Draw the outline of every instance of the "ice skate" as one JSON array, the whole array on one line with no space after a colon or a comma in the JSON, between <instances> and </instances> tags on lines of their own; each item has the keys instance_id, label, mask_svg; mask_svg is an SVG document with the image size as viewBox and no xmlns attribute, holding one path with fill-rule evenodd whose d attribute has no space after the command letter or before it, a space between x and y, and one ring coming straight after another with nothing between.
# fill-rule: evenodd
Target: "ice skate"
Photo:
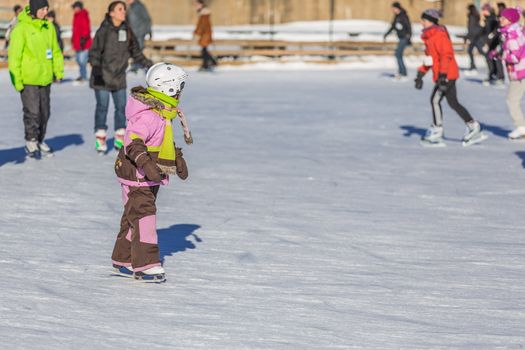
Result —
<instances>
[{"instance_id":1,"label":"ice skate","mask_svg":"<svg viewBox=\"0 0 525 350\"><path fill-rule=\"evenodd\" d=\"M40 153L41 157L53 157L54 155L54 150L48 145L43 141L42 142L38 144L38 146Z\"/></svg>"},{"instance_id":2,"label":"ice skate","mask_svg":"<svg viewBox=\"0 0 525 350\"><path fill-rule=\"evenodd\" d=\"M393 82L402 83L410 81L406 75L404 75L397 74L393 76L392 79Z\"/></svg>"},{"instance_id":3,"label":"ice skate","mask_svg":"<svg viewBox=\"0 0 525 350\"><path fill-rule=\"evenodd\" d=\"M116 150L120 150L124 145L124 143L125 129L122 129L122 128L115 131L114 140L114 146Z\"/></svg>"},{"instance_id":4,"label":"ice skate","mask_svg":"<svg viewBox=\"0 0 525 350\"><path fill-rule=\"evenodd\" d=\"M470 77L474 77L478 75L478 72L476 68L469 68L471 69L466 69L464 72L465 76Z\"/></svg>"},{"instance_id":5,"label":"ice skate","mask_svg":"<svg viewBox=\"0 0 525 350\"><path fill-rule=\"evenodd\" d=\"M421 139L421 145L425 147L444 147L447 145L446 144L443 139L443 127L441 126L436 126L432 125L429 129L428 128L425 134Z\"/></svg>"},{"instance_id":6,"label":"ice skate","mask_svg":"<svg viewBox=\"0 0 525 350\"><path fill-rule=\"evenodd\" d=\"M518 127L508 134L509 141L510 140L514 140L512 141L521 140L525 140L525 127L523 126L519 126L521 127Z\"/></svg>"},{"instance_id":7,"label":"ice skate","mask_svg":"<svg viewBox=\"0 0 525 350\"><path fill-rule=\"evenodd\" d=\"M163 267L161 266L156 266L146 270L138 272L135 272L134 275L135 280L142 282L149 283L161 283L165 281L166 280L165 275L165 271Z\"/></svg>"},{"instance_id":8,"label":"ice skate","mask_svg":"<svg viewBox=\"0 0 525 350\"><path fill-rule=\"evenodd\" d=\"M497 79L492 82L492 86L497 89L505 89L505 81L502 79Z\"/></svg>"},{"instance_id":9,"label":"ice skate","mask_svg":"<svg viewBox=\"0 0 525 350\"><path fill-rule=\"evenodd\" d=\"M80 77L76 79L75 79L72 84L74 86L82 86L87 84L86 80Z\"/></svg>"},{"instance_id":10,"label":"ice skate","mask_svg":"<svg viewBox=\"0 0 525 350\"><path fill-rule=\"evenodd\" d=\"M39 159L40 157L40 150L39 152L38 142L34 139L29 140L31 141L26 141L26 143L25 150L27 158L35 159Z\"/></svg>"},{"instance_id":11,"label":"ice skate","mask_svg":"<svg viewBox=\"0 0 525 350\"><path fill-rule=\"evenodd\" d=\"M133 270L131 266L121 266L114 264L113 265L113 269L112 276L118 276L130 278L133 278Z\"/></svg>"},{"instance_id":12,"label":"ice skate","mask_svg":"<svg viewBox=\"0 0 525 350\"><path fill-rule=\"evenodd\" d=\"M99 154L105 154L108 150L106 142L107 134L105 130L101 129L96 132L95 137L96 135L96 149Z\"/></svg>"},{"instance_id":13,"label":"ice skate","mask_svg":"<svg viewBox=\"0 0 525 350\"><path fill-rule=\"evenodd\" d=\"M468 123L467 122L466 130L463 139L462 143L464 147L467 147L481 142L487 139L489 137L481 131L481 127L480 125L477 121L473 121Z\"/></svg>"}]
</instances>

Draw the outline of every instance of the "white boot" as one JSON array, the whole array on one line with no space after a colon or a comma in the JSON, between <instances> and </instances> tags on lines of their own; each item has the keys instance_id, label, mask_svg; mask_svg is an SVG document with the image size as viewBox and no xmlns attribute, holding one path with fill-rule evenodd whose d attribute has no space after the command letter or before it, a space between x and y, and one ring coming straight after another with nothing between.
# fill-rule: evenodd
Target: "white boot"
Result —
<instances>
[{"instance_id":1,"label":"white boot","mask_svg":"<svg viewBox=\"0 0 525 350\"><path fill-rule=\"evenodd\" d=\"M441 126L437 126L433 125L428 129L427 129L425 134L422 138L423 141L431 142L432 143L437 142L441 142L443 139L443 127Z\"/></svg>"},{"instance_id":2,"label":"white boot","mask_svg":"<svg viewBox=\"0 0 525 350\"><path fill-rule=\"evenodd\" d=\"M133 270L132 266L121 266L114 264L113 267L113 275L118 276L126 277L131 278L133 277Z\"/></svg>"},{"instance_id":3,"label":"white boot","mask_svg":"<svg viewBox=\"0 0 525 350\"><path fill-rule=\"evenodd\" d=\"M52 157L54 156L54 152L52 148L43 141L37 145L40 151L42 157Z\"/></svg>"},{"instance_id":4,"label":"white boot","mask_svg":"<svg viewBox=\"0 0 525 350\"><path fill-rule=\"evenodd\" d=\"M508 138L512 140L514 140L521 139L525 137L525 126L520 126L518 127L508 134Z\"/></svg>"},{"instance_id":5,"label":"white boot","mask_svg":"<svg viewBox=\"0 0 525 350\"><path fill-rule=\"evenodd\" d=\"M25 151L27 155L27 157L32 158L38 158L39 156L39 150L38 143L36 139L32 139L28 141L26 141Z\"/></svg>"},{"instance_id":6,"label":"white boot","mask_svg":"<svg viewBox=\"0 0 525 350\"><path fill-rule=\"evenodd\" d=\"M165 275L165 271L163 267L161 266L155 266L153 267L143 271L135 272L134 274L134 278L139 281L149 283L158 283L163 282L166 280Z\"/></svg>"},{"instance_id":7,"label":"white boot","mask_svg":"<svg viewBox=\"0 0 525 350\"><path fill-rule=\"evenodd\" d=\"M462 146L469 146L480 142L488 138L487 137L487 136L481 132L481 125L476 121L474 120L468 123L467 122L466 129L464 135L462 144L464 145Z\"/></svg>"},{"instance_id":8,"label":"white boot","mask_svg":"<svg viewBox=\"0 0 525 350\"><path fill-rule=\"evenodd\" d=\"M107 134L105 130L104 129L100 129L95 133L96 139L96 149L99 153L103 153L107 152L107 143L106 145Z\"/></svg>"},{"instance_id":9,"label":"white boot","mask_svg":"<svg viewBox=\"0 0 525 350\"><path fill-rule=\"evenodd\" d=\"M115 131L114 140L114 146L116 150L120 150L124 145L124 139L126 131L125 129L121 128L122 129L118 129Z\"/></svg>"}]
</instances>

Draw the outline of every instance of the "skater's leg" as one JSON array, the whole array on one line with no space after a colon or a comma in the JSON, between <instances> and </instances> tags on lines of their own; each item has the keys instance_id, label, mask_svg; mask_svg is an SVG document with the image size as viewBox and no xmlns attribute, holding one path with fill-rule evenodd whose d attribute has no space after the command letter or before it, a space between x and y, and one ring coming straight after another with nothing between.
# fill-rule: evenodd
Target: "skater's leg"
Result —
<instances>
[{"instance_id":1,"label":"skater's leg","mask_svg":"<svg viewBox=\"0 0 525 350\"><path fill-rule=\"evenodd\" d=\"M120 229L116 240L112 256L113 263L119 266L131 266L131 241L132 233L130 224L126 214L128 210L127 206L128 202L128 194L130 190L129 186L122 185L122 192L124 208L124 212L121 219Z\"/></svg>"},{"instance_id":2,"label":"skater's leg","mask_svg":"<svg viewBox=\"0 0 525 350\"><path fill-rule=\"evenodd\" d=\"M486 58L488 69L488 80L493 80L496 73L496 65L494 60L488 57L488 53L486 56Z\"/></svg>"},{"instance_id":3,"label":"skater's leg","mask_svg":"<svg viewBox=\"0 0 525 350\"><path fill-rule=\"evenodd\" d=\"M126 89L120 89L122 90L113 91L112 94L113 101L115 106L115 110L114 121L115 130L122 129L126 129L126 121L125 112L126 102L127 96Z\"/></svg>"},{"instance_id":4,"label":"skater's leg","mask_svg":"<svg viewBox=\"0 0 525 350\"><path fill-rule=\"evenodd\" d=\"M87 80L87 72L88 54L88 50L83 50L81 51L77 51L76 54L76 61L79 66L79 77L83 80Z\"/></svg>"},{"instance_id":5,"label":"skater's leg","mask_svg":"<svg viewBox=\"0 0 525 350\"><path fill-rule=\"evenodd\" d=\"M505 78L504 68L503 65L502 61L498 59L497 61L496 59L496 66L495 64L496 70L496 76L498 80L504 80Z\"/></svg>"},{"instance_id":6,"label":"skater's leg","mask_svg":"<svg viewBox=\"0 0 525 350\"><path fill-rule=\"evenodd\" d=\"M140 272L155 266L161 266L156 227L156 207L155 202L159 186L153 186L151 187L131 187L128 195L129 199L127 207L126 214L131 225L132 230L131 241L131 258L134 272Z\"/></svg>"},{"instance_id":7,"label":"skater's leg","mask_svg":"<svg viewBox=\"0 0 525 350\"><path fill-rule=\"evenodd\" d=\"M463 120L466 123L472 122L474 120L468 111L459 102L457 98L456 80L452 80L448 82L447 92L446 90L445 96L449 105Z\"/></svg>"},{"instance_id":8,"label":"skater's leg","mask_svg":"<svg viewBox=\"0 0 525 350\"><path fill-rule=\"evenodd\" d=\"M110 92L106 90L95 89L96 104L95 115L95 131L100 130L107 130L108 128L106 123L107 121L107 116L109 105Z\"/></svg>"},{"instance_id":9,"label":"skater's leg","mask_svg":"<svg viewBox=\"0 0 525 350\"><path fill-rule=\"evenodd\" d=\"M39 135L38 139L39 143L44 141L47 129L47 125L49 120L50 114L50 95L51 85L39 87L40 109L40 116Z\"/></svg>"},{"instance_id":10,"label":"skater's leg","mask_svg":"<svg viewBox=\"0 0 525 350\"><path fill-rule=\"evenodd\" d=\"M39 86L25 85L23 90L21 92L21 98L23 106L23 119L25 131L25 140L29 141L33 139L38 140L40 132L40 109Z\"/></svg>"},{"instance_id":11,"label":"skater's leg","mask_svg":"<svg viewBox=\"0 0 525 350\"><path fill-rule=\"evenodd\" d=\"M472 70L476 69L476 67L473 53L475 46L475 42L471 41L470 42L467 51L468 54L470 59L470 69Z\"/></svg>"},{"instance_id":12,"label":"skater's leg","mask_svg":"<svg viewBox=\"0 0 525 350\"><path fill-rule=\"evenodd\" d=\"M511 81L509 85L508 93L507 98L507 105L513 121L516 127L525 127L525 119L521 107L521 100L525 92L525 81Z\"/></svg>"},{"instance_id":13,"label":"skater's leg","mask_svg":"<svg viewBox=\"0 0 525 350\"><path fill-rule=\"evenodd\" d=\"M209 58L209 55L206 47L202 47L201 53L202 57L202 67L200 68L207 69L209 68L208 60Z\"/></svg>"},{"instance_id":14,"label":"skater's leg","mask_svg":"<svg viewBox=\"0 0 525 350\"><path fill-rule=\"evenodd\" d=\"M441 102L443 99L443 95L441 91L439 89L438 85L436 84L433 90L431 97L431 101L433 116L433 125L436 126L441 127L443 124L443 115L441 106Z\"/></svg>"},{"instance_id":15,"label":"skater's leg","mask_svg":"<svg viewBox=\"0 0 525 350\"><path fill-rule=\"evenodd\" d=\"M402 76L406 76L407 72L405 64L403 58L403 54L405 49L408 45L408 39L400 39L398 45L396 49L395 55L397 60L398 65L399 73Z\"/></svg>"}]
</instances>

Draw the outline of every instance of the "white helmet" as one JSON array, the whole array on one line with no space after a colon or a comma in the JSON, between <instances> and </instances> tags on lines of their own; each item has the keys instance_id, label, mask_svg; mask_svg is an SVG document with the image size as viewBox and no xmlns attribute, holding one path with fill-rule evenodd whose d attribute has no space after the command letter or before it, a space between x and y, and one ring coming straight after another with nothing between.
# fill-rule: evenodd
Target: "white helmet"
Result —
<instances>
[{"instance_id":1,"label":"white helmet","mask_svg":"<svg viewBox=\"0 0 525 350\"><path fill-rule=\"evenodd\" d=\"M183 90L188 75L183 69L173 64L162 62L154 65L147 71L146 78L146 82L149 87L168 96L174 96Z\"/></svg>"}]
</instances>

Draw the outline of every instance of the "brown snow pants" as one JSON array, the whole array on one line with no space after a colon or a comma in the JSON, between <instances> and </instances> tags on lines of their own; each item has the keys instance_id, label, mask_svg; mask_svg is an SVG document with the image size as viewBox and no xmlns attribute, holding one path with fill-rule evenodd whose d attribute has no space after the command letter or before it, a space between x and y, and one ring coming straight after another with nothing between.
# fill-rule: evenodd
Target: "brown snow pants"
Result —
<instances>
[{"instance_id":1,"label":"brown snow pants","mask_svg":"<svg viewBox=\"0 0 525 350\"><path fill-rule=\"evenodd\" d=\"M124 212L122 216L120 228L115 244L112 256L113 263L120 266L132 266L134 272L143 271L152 267L161 265L156 228L156 207L155 203L159 186L143 187L134 187L122 185L122 191L124 206Z\"/></svg>"}]
</instances>

